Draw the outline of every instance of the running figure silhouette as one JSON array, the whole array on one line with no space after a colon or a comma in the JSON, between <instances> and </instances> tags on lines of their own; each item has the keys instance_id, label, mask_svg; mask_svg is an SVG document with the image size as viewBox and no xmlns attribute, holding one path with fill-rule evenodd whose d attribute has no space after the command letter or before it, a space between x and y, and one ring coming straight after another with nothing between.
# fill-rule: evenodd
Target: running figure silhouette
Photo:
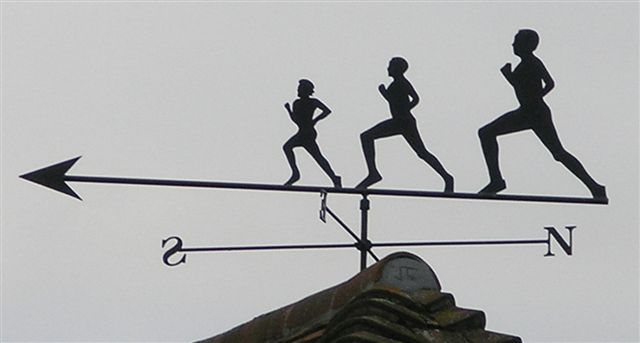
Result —
<instances>
[{"instance_id":1,"label":"running figure silhouette","mask_svg":"<svg viewBox=\"0 0 640 343\"><path fill-rule=\"evenodd\" d=\"M506 185L499 168L497 136L516 132L531 129L551 153L556 161L560 162L585 184L594 198L606 198L605 187L597 183L587 172L581 163L571 154L563 148L552 121L551 111L543 99L554 87L554 82L541 60L533 54L539 42L539 35L531 29L522 29L516 34L512 45L514 54L520 57L521 61L513 71L510 63L506 63L500 70L506 79L514 88L520 107L504 114L492 122L479 129L479 136L484 156L488 169L490 181L479 193L494 194L505 189Z\"/></svg>"},{"instance_id":2,"label":"running figure silhouette","mask_svg":"<svg viewBox=\"0 0 640 343\"><path fill-rule=\"evenodd\" d=\"M341 181L341 177L335 174L326 158L323 156L316 141L317 133L314 127L317 122L327 117L332 112L329 108L319 100L310 96L314 93L314 86L312 82L303 78L299 83L297 90L299 98L293 102L293 109L288 102L284 106L292 120L298 127L298 132L293 136L284 144L283 149L292 171L291 178L284 184L288 186L293 184L300 179L300 173L297 166L293 149L297 147L302 147L306 149L323 170L330 178L336 188L342 187ZM320 109L321 113L315 118L313 116L316 109Z\"/></svg>"},{"instance_id":3,"label":"running figure silhouette","mask_svg":"<svg viewBox=\"0 0 640 343\"><path fill-rule=\"evenodd\" d=\"M368 176L359 183L355 188L364 189L383 179L375 165L375 150L374 143L376 139L398 135L402 135L410 146L417 154L423 160L430 166L443 178L445 185L444 192L453 192L454 179L444 168L437 158L427 150L419 134L416 123L411 111L419 103L419 97L412 85L404 75L408 68L408 63L403 57L395 57L390 60L387 70L389 76L394 79L386 88L382 83L377 89L389 104L392 118L384 121L364 132L360 136L362 147L368 170Z\"/></svg>"}]
</instances>

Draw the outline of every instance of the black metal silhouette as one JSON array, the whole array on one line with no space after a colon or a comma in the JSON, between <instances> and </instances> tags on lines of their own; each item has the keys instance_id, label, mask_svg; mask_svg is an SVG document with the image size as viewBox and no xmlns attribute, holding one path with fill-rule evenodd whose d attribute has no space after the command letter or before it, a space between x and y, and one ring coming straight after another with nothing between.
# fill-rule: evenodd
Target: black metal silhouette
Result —
<instances>
[{"instance_id":1,"label":"black metal silhouette","mask_svg":"<svg viewBox=\"0 0 640 343\"><path fill-rule=\"evenodd\" d=\"M310 97L314 92L314 86L312 82L303 78L299 83L297 90L299 98L294 101L292 108L288 102L284 105L292 120L298 127L298 132L293 136L284 144L283 148L292 172L290 179L284 185L291 185L300 179L300 173L296 163L295 156L293 150L296 146L305 148L323 170L330 178L333 183L334 187L342 187L341 181L341 177L335 174L326 158L323 156L316 141L317 133L314 127L319 121L327 117L332 111L318 99ZM314 112L318 109L322 110L320 114L314 118Z\"/></svg>"},{"instance_id":2,"label":"black metal silhouette","mask_svg":"<svg viewBox=\"0 0 640 343\"><path fill-rule=\"evenodd\" d=\"M522 195L506 194L449 193L430 191L400 190L394 189L366 189L307 186L289 186L270 184L186 180L152 179L142 178L66 175L67 171L77 162L80 156L72 159L19 176L22 178L35 183L58 191L81 200L80 196L68 186L67 182L158 186L209 188L254 190L261 191L273 191L319 193L325 192L330 193L360 195L393 196L458 199L499 201L513 201L559 203L590 204L608 204L608 198L590 198L555 196Z\"/></svg>"},{"instance_id":3,"label":"black metal silhouette","mask_svg":"<svg viewBox=\"0 0 640 343\"><path fill-rule=\"evenodd\" d=\"M408 68L408 63L403 57L395 57L390 60L387 70L389 76L394 79L389 86L379 85L378 90L388 103L392 118L378 124L361 134L361 142L368 169L368 175L355 187L361 189L366 188L383 179L375 165L375 151L374 140L397 135L402 135L410 146L417 154L423 160L430 166L443 178L445 185L444 192L453 192L454 179L445 169L436 157L427 150L420 136L415 119L411 111L419 102L419 96L409 81L405 78L404 74Z\"/></svg>"},{"instance_id":4,"label":"black metal silhouette","mask_svg":"<svg viewBox=\"0 0 640 343\"><path fill-rule=\"evenodd\" d=\"M555 160L560 162L585 184L595 199L606 199L605 187L597 183L587 172L581 163L562 146L553 123L550 110L543 98L554 88L554 81L541 60L533 54L539 42L539 35L532 29L523 29L516 33L513 44L513 53L522 59L513 71L510 63L506 63L500 70L506 79L514 88L520 107L503 115L481 128L478 132L490 178L489 184L482 189L479 193L494 194L506 189L506 183L502 176L499 168L497 136L532 129L545 146L552 154Z\"/></svg>"}]
</instances>

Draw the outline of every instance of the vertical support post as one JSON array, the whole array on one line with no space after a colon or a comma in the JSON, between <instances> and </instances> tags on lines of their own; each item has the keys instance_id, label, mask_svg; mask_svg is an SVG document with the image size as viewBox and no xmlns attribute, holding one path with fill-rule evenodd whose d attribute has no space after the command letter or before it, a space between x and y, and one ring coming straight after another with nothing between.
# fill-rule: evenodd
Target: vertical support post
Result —
<instances>
[{"instance_id":1,"label":"vertical support post","mask_svg":"<svg viewBox=\"0 0 640 343\"><path fill-rule=\"evenodd\" d=\"M366 269L367 265L367 250L370 249L371 243L368 239L368 211L370 208L370 201L368 200L366 195L363 195L360 202L361 218L361 232L360 243L358 244L358 248L360 251L360 271Z\"/></svg>"}]
</instances>

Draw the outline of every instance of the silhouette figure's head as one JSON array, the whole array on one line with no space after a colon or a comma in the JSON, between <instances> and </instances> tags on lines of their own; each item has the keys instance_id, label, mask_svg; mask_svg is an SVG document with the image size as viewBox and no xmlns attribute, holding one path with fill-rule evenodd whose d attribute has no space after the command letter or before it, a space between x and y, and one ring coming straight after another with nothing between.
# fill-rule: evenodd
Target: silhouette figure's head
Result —
<instances>
[{"instance_id":1,"label":"silhouette figure's head","mask_svg":"<svg viewBox=\"0 0 640 343\"><path fill-rule=\"evenodd\" d=\"M394 77L402 76L408 69L409 66L407 61L404 58L400 57L393 57L389 62L388 69L387 67L388 74L389 76Z\"/></svg>"},{"instance_id":2,"label":"silhouette figure's head","mask_svg":"<svg viewBox=\"0 0 640 343\"><path fill-rule=\"evenodd\" d=\"M314 92L314 84L309 80L305 79L301 79L302 80L299 80L298 90L297 88L298 96L301 97L307 97L311 96Z\"/></svg>"},{"instance_id":3,"label":"silhouette figure's head","mask_svg":"<svg viewBox=\"0 0 640 343\"><path fill-rule=\"evenodd\" d=\"M539 37L537 33L533 30L529 29L522 29L515 35L513 45L512 43L514 54L520 56L530 54L537 48L539 41Z\"/></svg>"}]
</instances>

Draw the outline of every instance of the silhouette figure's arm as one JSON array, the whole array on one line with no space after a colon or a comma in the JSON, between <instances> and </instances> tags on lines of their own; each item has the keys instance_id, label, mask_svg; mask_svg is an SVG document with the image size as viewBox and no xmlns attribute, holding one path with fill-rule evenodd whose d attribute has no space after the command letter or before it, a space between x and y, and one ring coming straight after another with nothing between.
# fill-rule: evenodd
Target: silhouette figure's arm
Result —
<instances>
[{"instance_id":1,"label":"silhouette figure's arm","mask_svg":"<svg viewBox=\"0 0 640 343\"><path fill-rule=\"evenodd\" d=\"M318 116L313 119L314 124L323 119L327 117L332 111L323 103L320 100L316 99L315 103L316 107L320 109L322 111L321 112Z\"/></svg>"},{"instance_id":2,"label":"silhouette figure's arm","mask_svg":"<svg viewBox=\"0 0 640 343\"><path fill-rule=\"evenodd\" d=\"M287 111L289 115L292 120L294 119L294 114L291 108L289 103L287 101L284 106Z\"/></svg>"},{"instance_id":3,"label":"silhouette figure's arm","mask_svg":"<svg viewBox=\"0 0 640 343\"><path fill-rule=\"evenodd\" d=\"M513 75L511 63L506 63L500 70L503 75L508 82L512 85L514 84L512 75Z\"/></svg>"},{"instance_id":4,"label":"silhouette figure's arm","mask_svg":"<svg viewBox=\"0 0 640 343\"><path fill-rule=\"evenodd\" d=\"M536 67L538 68L538 72L539 72L544 83L544 87L541 91L541 97L547 96L546 95L554 88L555 84L555 83L548 71L544 65L541 60L537 60Z\"/></svg>"},{"instance_id":5,"label":"silhouette figure's arm","mask_svg":"<svg viewBox=\"0 0 640 343\"><path fill-rule=\"evenodd\" d=\"M384 84L380 84L378 87L378 89L381 95L388 101L389 101L388 92Z\"/></svg>"},{"instance_id":6,"label":"silhouette figure's arm","mask_svg":"<svg viewBox=\"0 0 640 343\"><path fill-rule=\"evenodd\" d=\"M413 109L419 103L420 99L417 93L411 83L407 81L407 87L408 93L411 99L411 101L409 104L409 109Z\"/></svg>"}]
</instances>

